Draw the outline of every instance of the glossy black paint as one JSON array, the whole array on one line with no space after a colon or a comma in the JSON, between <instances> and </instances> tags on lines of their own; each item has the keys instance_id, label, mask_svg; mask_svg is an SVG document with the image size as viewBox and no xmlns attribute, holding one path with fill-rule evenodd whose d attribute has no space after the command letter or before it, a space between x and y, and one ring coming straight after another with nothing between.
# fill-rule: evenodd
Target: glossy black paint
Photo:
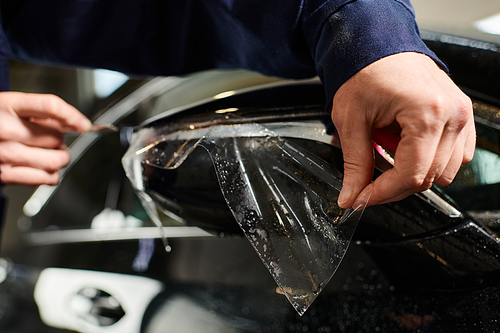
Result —
<instances>
[{"instance_id":1,"label":"glossy black paint","mask_svg":"<svg viewBox=\"0 0 500 333\"><path fill-rule=\"evenodd\" d=\"M394 285L423 289L459 289L477 287L483 284L495 282L500 272L500 244L497 234L471 217L463 209L460 217L450 217L419 196L414 195L398 202L367 208L360 222L354 240L365 246L367 251L384 267L384 272ZM183 166L175 170L166 170L144 165L144 176L148 181L148 192L160 206L186 219L187 223L220 233L241 233L230 213L220 192L217 179L208 154L201 148L197 148L188 158ZM171 122L187 123L214 119L216 111L221 109L238 108L237 115L243 118L257 118L271 115L274 121L286 121L298 113L304 114L299 119L308 119L307 114L314 114L310 119L321 119L330 130L335 131L328 115L319 116L314 112L321 109L321 84L309 84L278 87L236 95L171 114L166 113L164 117L142 125L146 127L161 126ZM308 150L317 154L341 171L343 163L341 150L327 144L306 140L291 139ZM435 187L431 190L451 205L461 209L444 191ZM456 198L467 197L467 189L454 190Z\"/></svg>"},{"instance_id":2,"label":"glossy black paint","mask_svg":"<svg viewBox=\"0 0 500 333\"><path fill-rule=\"evenodd\" d=\"M213 231L220 237L187 238L171 239L172 253L166 253L159 239L155 240L154 252L148 266L141 272L134 269L134 260L139 254L140 240L81 242L42 245L27 244L12 256L13 264L6 282L0 284L0 332L63 332L41 324L32 296L34 284L41 268L52 267L93 270L151 277L165 283L166 289L154 299L146 311L142 332L152 332L157 318L164 318L164 305L180 297L217 316L242 332L485 332L493 332L499 329L498 318L500 305L498 228L494 227L496 219L486 216L485 211L499 209L498 184L450 187L434 191L461 210L464 216L451 219L419 198L412 196L400 202L367 209L344 261L326 288L303 317L298 316L282 294L277 293L275 283L248 242L241 235L221 196L213 169L205 167L210 162L208 154L201 148L185 162L185 168L155 175L163 182L153 184L157 193L174 198L184 212L176 212L194 224ZM33 232L58 229L89 228L92 217L108 206L145 220L145 213L121 170L120 159L125 151L117 134L104 137L96 143L66 177L48 206L30 220ZM496 51L427 39L429 45L448 63L453 76L475 99L497 105L500 66ZM309 108L317 111L323 108L322 86L313 84L305 86L277 88L207 103L189 110L193 114L205 114L238 105L246 115L254 116L263 112L281 115ZM329 145L297 141L341 169L342 155L340 150ZM498 129L484 124L478 124L479 143L499 147ZM134 124L142 119L132 117L125 120L124 124ZM157 332L168 326L169 322L164 322ZM110 315L117 319L122 314L115 312Z\"/></svg>"},{"instance_id":3,"label":"glossy black paint","mask_svg":"<svg viewBox=\"0 0 500 333\"><path fill-rule=\"evenodd\" d=\"M500 98L499 94L500 84L499 80L500 72L500 45L490 42L485 42L468 38L461 37L438 33L423 31L421 34L424 41L437 55L448 66L451 77L458 85L464 87L468 93L473 95L473 97L481 97L488 102L500 107Z\"/></svg>"}]
</instances>

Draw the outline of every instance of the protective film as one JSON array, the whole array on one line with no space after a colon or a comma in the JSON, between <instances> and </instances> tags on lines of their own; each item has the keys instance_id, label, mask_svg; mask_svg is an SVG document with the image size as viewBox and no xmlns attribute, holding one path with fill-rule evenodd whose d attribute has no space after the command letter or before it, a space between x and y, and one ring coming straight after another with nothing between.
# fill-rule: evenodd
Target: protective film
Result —
<instances>
[{"instance_id":1,"label":"protective film","mask_svg":"<svg viewBox=\"0 0 500 333\"><path fill-rule=\"evenodd\" d=\"M279 136L262 124L248 123L247 124L215 125L207 127L180 131L161 129L156 129L155 139L133 148L124 156L124 165L137 189L141 191L141 180L143 176L137 168L137 161L165 168L178 168L191 150L198 145L204 147L211 156L223 195L237 222L282 291L300 315L304 313L332 277L343 258L368 198L363 206L345 210L338 207L337 200L342 185L340 173L330 165L292 141ZM163 149L169 141L175 144ZM132 167L131 159L135 160L136 168Z\"/></svg>"}]
</instances>

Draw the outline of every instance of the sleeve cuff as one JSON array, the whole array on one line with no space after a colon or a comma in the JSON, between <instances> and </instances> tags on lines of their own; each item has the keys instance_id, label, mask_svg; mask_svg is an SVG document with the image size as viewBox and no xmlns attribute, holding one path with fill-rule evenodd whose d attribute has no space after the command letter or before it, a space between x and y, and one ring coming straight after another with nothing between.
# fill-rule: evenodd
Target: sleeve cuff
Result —
<instances>
[{"instance_id":1,"label":"sleeve cuff","mask_svg":"<svg viewBox=\"0 0 500 333\"><path fill-rule=\"evenodd\" d=\"M346 4L333 13L329 15L320 32L315 49L314 57L316 65L316 70L324 85L327 100L327 104L331 103L334 95L343 83L364 67L380 59L390 55L405 52L415 52L424 54L432 58L443 70L447 71L446 67L428 47L421 40L413 12L409 3L405 3L394 0L359 0Z\"/></svg>"}]
</instances>

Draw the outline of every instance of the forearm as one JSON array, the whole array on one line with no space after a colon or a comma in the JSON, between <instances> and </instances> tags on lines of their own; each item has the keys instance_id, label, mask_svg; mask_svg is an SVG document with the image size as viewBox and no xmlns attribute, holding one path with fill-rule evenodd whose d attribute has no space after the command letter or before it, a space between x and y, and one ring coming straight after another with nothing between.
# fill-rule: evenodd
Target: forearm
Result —
<instances>
[{"instance_id":1,"label":"forearm","mask_svg":"<svg viewBox=\"0 0 500 333\"><path fill-rule=\"evenodd\" d=\"M439 61L420 39L411 6L407 0L285 0L281 1L255 0L230 1L226 0L162 1L137 1L124 4L120 1L69 1L62 3L40 0L28 0L15 19L10 19L7 31L15 57L83 66L109 68L133 74L164 75L177 75L210 68L244 68L270 75L291 78L303 78L319 75L324 83L328 103L341 85L362 68L385 56L406 51L424 53Z\"/></svg>"}]
</instances>

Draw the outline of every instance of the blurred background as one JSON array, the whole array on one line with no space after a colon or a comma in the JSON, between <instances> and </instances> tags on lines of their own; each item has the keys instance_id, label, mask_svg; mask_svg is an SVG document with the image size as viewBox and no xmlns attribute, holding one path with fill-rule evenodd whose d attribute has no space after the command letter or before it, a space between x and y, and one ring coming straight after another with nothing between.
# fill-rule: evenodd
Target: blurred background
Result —
<instances>
[{"instance_id":1,"label":"blurred background","mask_svg":"<svg viewBox=\"0 0 500 333\"><path fill-rule=\"evenodd\" d=\"M12 90L33 93L48 93L57 95L92 119L103 109L112 102L108 96L130 79L125 74L99 69L95 70L58 67L15 61L11 61L11 82ZM20 242L17 225L17 220L21 213L24 204L36 188L25 186L6 186L3 191L8 201L4 217L4 222L0 246L1 256L8 256ZM69 137L66 144L70 145L71 137Z\"/></svg>"},{"instance_id":2,"label":"blurred background","mask_svg":"<svg viewBox=\"0 0 500 333\"><path fill-rule=\"evenodd\" d=\"M56 94L79 109L91 119L112 102L108 97L112 92L126 82L128 77L123 74L101 70L66 68L11 61L11 83L13 91ZM500 44L500 0L412 0L421 30L428 31L435 31L457 36L474 38L487 42ZM19 186L6 186L4 192L8 199L8 207L5 213L1 244L1 256L8 257L10 253L20 241L17 231L17 220L24 204L33 192L34 188Z\"/></svg>"}]
</instances>

